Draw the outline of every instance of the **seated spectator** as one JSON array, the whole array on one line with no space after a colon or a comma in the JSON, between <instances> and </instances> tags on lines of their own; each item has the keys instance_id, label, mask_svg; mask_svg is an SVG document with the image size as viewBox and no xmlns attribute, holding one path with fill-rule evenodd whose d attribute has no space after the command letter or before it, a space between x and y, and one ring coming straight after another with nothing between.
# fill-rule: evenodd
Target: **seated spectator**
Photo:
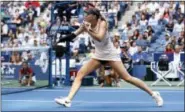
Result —
<instances>
[{"instance_id":1,"label":"seated spectator","mask_svg":"<svg viewBox=\"0 0 185 112\"><path fill-rule=\"evenodd\" d=\"M113 44L115 42L119 42L120 40L120 35L117 31L114 35L113 40Z\"/></svg>"},{"instance_id":2,"label":"seated spectator","mask_svg":"<svg viewBox=\"0 0 185 112\"><path fill-rule=\"evenodd\" d=\"M22 65L22 67L19 72L19 82L21 86L34 86L36 82L36 78L31 67L29 67L27 62L23 62Z\"/></svg>"},{"instance_id":3,"label":"seated spectator","mask_svg":"<svg viewBox=\"0 0 185 112\"><path fill-rule=\"evenodd\" d=\"M14 30L9 30L8 37L10 37L12 39L16 38L16 34L12 31Z\"/></svg>"},{"instance_id":4,"label":"seated spectator","mask_svg":"<svg viewBox=\"0 0 185 112\"><path fill-rule=\"evenodd\" d=\"M159 4L156 2L149 2L147 6L147 9L149 9L149 13L151 13L155 12L156 9L159 8Z\"/></svg>"},{"instance_id":5,"label":"seated spectator","mask_svg":"<svg viewBox=\"0 0 185 112\"><path fill-rule=\"evenodd\" d=\"M117 28L118 24L118 15L117 17L118 13L119 9L120 11L120 7L119 2L113 2L111 5L110 9L108 11L109 13L113 13L113 15L115 23L115 27Z\"/></svg>"},{"instance_id":6,"label":"seated spectator","mask_svg":"<svg viewBox=\"0 0 185 112\"><path fill-rule=\"evenodd\" d=\"M184 15L181 10L180 6L175 12L173 15L173 19L178 20L180 18L178 17L184 16Z\"/></svg>"},{"instance_id":7,"label":"seated spectator","mask_svg":"<svg viewBox=\"0 0 185 112\"><path fill-rule=\"evenodd\" d=\"M8 35L8 29L9 31L8 26L4 21L1 21L1 31L2 29L1 34L2 37L7 37Z\"/></svg>"},{"instance_id":8,"label":"seated spectator","mask_svg":"<svg viewBox=\"0 0 185 112\"><path fill-rule=\"evenodd\" d=\"M131 21L128 23L134 24L139 20L136 19L136 15L133 15Z\"/></svg>"},{"instance_id":9,"label":"seated spectator","mask_svg":"<svg viewBox=\"0 0 185 112\"><path fill-rule=\"evenodd\" d=\"M139 37L136 41L136 45L139 46L145 47L145 48L149 46L149 41L145 39L144 39L142 34L141 33Z\"/></svg>"},{"instance_id":10,"label":"seated spectator","mask_svg":"<svg viewBox=\"0 0 185 112\"><path fill-rule=\"evenodd\" d=\"M173 53L174 51L171 44L167 44L165 51L165 53Z\"/></svg>"},{"instance_id":11,"label":"seated spectator","mask_svg":"<svg viewBox=\"0 0 185 112\"><path fill-rule=\"evenodd\" d=\"M39 45L38 46L38 41L36 40L34 40L34 44L33 45L34 47L38 47Z\"/></svg>"},{"instance_id":12,"label":"seated spectator","mask_svg":"<svg viewBox=\"0 0 185 112\"><path fill-rule=\"evenodd\" d=\"M47 35L45 29L43 28L42 27L40 33L36 36L35 36L38 40L39 42L40 40L40 44L42 42L46 43L47 39Z\"/></svg>"},{"instance_id":13,"label":"seated spectator","mask_svg":"<svg viewBox=\"0 0 185 112\"><path fill-rule=\"evenodd\" d=\"M136 21L136 22L132 24L133 31L134 30L140 29L139 28L139 21Z\"/></svg>"},{"instance_id":14,"label":"seated spectator","mask_svg":"<svg viewBox=\"0 0 185 112\"><path fill-rule=\"evenodd\" d=\"M131 69L131 65L132 59L131 61L131 56L128 52L128 49L126 45L122 45L124 46L121 46L121 54L120 52L121 59L126 69L129 70L130 67Z\"/></svg>"},{"instance_id":15,"label":"seated spectator","mask_svg":"<svg viewBox=\"0 0 185 112\"><path fill-rule=\"evenodd\" d=\"M23 42L22 41L22 46L25 47L32 47L32 44L30 40L29 36L26 36Z\"/></svg>"},{"instance_id":16,"label":"seated spectator","mask_svg":"<svg viewBox=\"0 0 185 112\"><path fill-rule=\"evenodd\" d=\"M123 31L125 32L128 39L130 40L130 39L133 35L134 34L134 30L129 22L128 24L127 22L127 28Z\"/></svg>"},{"instance_id":17,"label":"seated spectator","mask_svg":"<svg viewBox=\"0 0 185 112\"><path fill-rule=\"evenodd\" d=\"M174 25L173 21L169 21L167 25L166 23L166 31L172 32L174 27Z\"/></svg>"},{"instance_id":18,"label":"seated spectator","mask_svg":"<svg viewBox=\"0 0 185 112\"><path fill-rule=\"evenodd\" d=\"M23 28L19 28L18 30L17 28L16 35L17 39L21 42L23 42L25 37L24 33L24 29Z\"/></svg>"},{"instance_id":19,"label":"seated spectator","mask_svg":"<svg viewBox=\"0 0 185 112\"><path fill-rule=\"evenodd\" d=\"M148 25L150 26L147 26L147 28L149 35L153 35L151 34L155 33L152 27L153 26Z\"/></svg>"},{"instance_id":20,"label":"seated spectator","mask_svg":"<svg viewBox=\"0 0 185 112\"><path fill-rule=\"evenodd\" d=\"M166 33L165 35L165 39L166 47L171 41L171 37L169 33Z\"/></svg>"},{"instance_id":21,"label":"seated spectator","mask_svg":"<svg viewBox=\"0 0 185 112\"><path fill-rule=\"evenodd\" d=\"M151 16L148 22L148 25L155 26L159 25L158 24L158 21L155 17L155 13L152 13L152 18Z\"/></svg>"},{"instance_id":22,"label":"seated spectator","mask_svg":"<svg viewBox=\"0 0 185 112\"><path fill-rule=\"evenodd\" d=\"M152 33L150 33L150 35L148 30L145 30L143 35L143 39L148 41L149 42L148 45L151 41L152 37ZM147 44L146 46L148 46Z\"/></svg>"},{"instance_id":23,"label":"seated spectator","mask_svg":"<svg viewBox=\"0 0 185 112\"><path fill-rule=\"evenodd\" d=\"M12 54L11 58L10 56L10 61L12 64L19 65L23 62L22 61L20 54L16 51L15 50Z\"/></svg>"},{"instance_id":24,"label":"seated spectator","mask_svg":"<svg viewBox=\"0 0 185 112\"><path fill-rule=\"evenodd\" d=\"M140 34L139 30L137 28L134 32L134 34L131 39L132 40L134 41L138 39Z\"/></svg>"},{"instance_id":25,"label":"seated spectator","mask_svg":"<svg viewBox=\"0 0 185 112\"><path fill-rule=\"evenodd\" d=\"M185 40L184 35L185 37L184 32L183 30L180 34L179 39L178 37L177 44L179 45L183 45L184 43L184 38Z\"/></svg>"},{"instance_id":26,"label":"seated spectator","mask_svg":"<svg viewBox=\"0 0 185 112\"><path fill-rule=\"evenodd\" d=\"M168 23L171 18L170 16L169 9L165 9L163 16L163 18L165 21L165 25Z\"/></svg>"},{"instance_id":27,"label":"seated spectator","mask_svg":"<svg viewBox=\"0 0 185 112\"><path fill-rule=\"evenodd\" d=\"M161 10L159 11L159 8L157 8L155 12L155 18L158 22L161 18L162 20L162 14L160 12L161 11L162 12Z\"/></svg>"},{"instance_id":28,"label":"seated spectator","mask_svg":"<svg viewBox=\"0 0 185 112\"><path fill-rule=\"evenodd\" d=\"M176 43L176 37L175 36L171 38L170 44L171 44L173 49L175 49Z\"/></svg>"},{"instance_id":29,"label":"seated spectator","mask_svg":"<svg viewBox=\"0 0 185 112\"><path fill-rule=\"evenodd\" d=\"M129 43L131 44L129 45L131 45L129 49L128 50L129 53L132 57L138 50L138 46L137 48L136 43L137 42L133 41Z\"/></svg>"},{"instance_id":30,"label":"seated spectator","mask_svg":"<svg viewBox=\"0 0 185 112\"><path fill-rule=\"evenodd\" d=\"M140 27L141 26L146 26L148 24L148 20L146 18L144 14L141 15L141 20L139 20Z\"/></svg>"},{"instance_id":31,"label":"seated spectator","mask_svg":"<svg viewBox=\"0 0 185 112\"><path fill-rule=\"evenodd\" d=\"M22 22L22 18L20 16L13 18L12 24L13 23L15 23L17 27L21 26Z\"/></svg>"},{"instance_id":32,"label":"seated spectator","mask_svg":"<svg viewBox=\"0 0 185 112\"><path fill-rule=\"evenodd\" d=\"M179 19L177 23L174 24L173 32L175 33L179 33L184 30L184 24L182 20L183 19Z\"/></svg>"},{"instance_id":33,"label":"seated spectator","mask_svg":"<svg viewBox=\"0 0 185 112\"><path fill-rule=\"evenodd\" d=\"M138 51L135 53L134 53L133 57L132 55L133 64L140 64L138 65L143 64L147 64L150 62L147 60L147 56L148 57L146 53L144 52L143 51L141 46L138 46Z\"/></svg>"}]
</instances>

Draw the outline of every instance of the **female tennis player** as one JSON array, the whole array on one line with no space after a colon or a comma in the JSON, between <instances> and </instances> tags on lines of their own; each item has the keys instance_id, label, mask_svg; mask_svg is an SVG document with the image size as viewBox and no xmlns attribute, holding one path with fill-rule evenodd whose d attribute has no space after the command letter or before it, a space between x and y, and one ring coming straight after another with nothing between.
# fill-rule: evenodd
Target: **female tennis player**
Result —
<instances>
[{"instance_id":1,"label":"female tennis player","mask_svg":"<svg viewBox=\"0 0 185 112\"><path fill-rule=\"evenodd\" d=\"M132 84L147 92L156 102L158 106L162 106L163 104L163 100L159 93L160 92L153 91L142 81L130 75L129 74L124 67L119 54L117 52L109 36L108 30L108 26L107 21L103 18L98 9L92 8L94 9L89 9L86 13L84 20L84 23L80 26L81 27L71 34L66 36L66 37L61 39L60 42L63 41L69 41L73 40L76 36L83 32L87 32L93 40L95 45L95 53L89 61L84 65L81 68L78 72L70 91L67 97L61 98L57 98L56 97L55 102L66 107L71 107L71 102L77 92L81 86L82 80L86 75L98 68L102 64L108 64L119 74L121 78L127 82Z\"/></svg>"}]
</instances>

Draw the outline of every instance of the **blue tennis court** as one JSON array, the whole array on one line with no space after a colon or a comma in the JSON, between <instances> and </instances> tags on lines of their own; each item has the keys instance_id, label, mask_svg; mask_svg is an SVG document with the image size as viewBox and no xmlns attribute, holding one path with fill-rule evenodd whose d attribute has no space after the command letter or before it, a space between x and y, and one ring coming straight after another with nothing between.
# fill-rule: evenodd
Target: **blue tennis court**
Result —
<instances>
[{"instance_id":1,"label":"blue tennis court","mask_svg":"<svg viewBox=\"0 0 185 112\"><path fill-rule=\"evenodd\" d=\"M2 111L57 111L184 111L184 90L174 90L160 89L159 91L164 99L164 106L162 107L157 107L153 99L147 94L141 90L137 89L124 89L110 88L112 89L106 88L81 88L72 103L72 107L70 108L66 108L62 106L57 104L54 102L54 98L62 96L66 96L68 94L69 88L57 88L53 89L43 89L26 92L14 94L4 95L2 97Z\"/></svg>"}]
</instances>

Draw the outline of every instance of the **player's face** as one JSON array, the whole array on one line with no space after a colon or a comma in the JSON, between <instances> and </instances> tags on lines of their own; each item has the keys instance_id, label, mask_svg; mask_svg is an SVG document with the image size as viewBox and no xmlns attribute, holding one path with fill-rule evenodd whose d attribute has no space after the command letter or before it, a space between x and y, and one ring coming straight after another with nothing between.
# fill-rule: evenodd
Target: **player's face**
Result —
<instances>
[{"instance_id":1,"label":"player's face","mask_svg":"<svg viewBox=\"0 0 185 112\"><path fill-rule=\"evenodd\" d=\"M96 21L96 16L91 14L90 15L86 15L84 19L84 21L88 22L92 24Z\"/></svg>"}]
</instances>

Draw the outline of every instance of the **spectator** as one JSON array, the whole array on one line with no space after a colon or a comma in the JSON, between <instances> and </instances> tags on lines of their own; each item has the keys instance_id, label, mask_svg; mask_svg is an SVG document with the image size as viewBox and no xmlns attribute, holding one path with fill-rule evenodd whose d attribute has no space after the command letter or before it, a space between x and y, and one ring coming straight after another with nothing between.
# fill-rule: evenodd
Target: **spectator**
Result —
<instances>
[{"instance_id":1,"label":"spectator","mask_svg":"<svg viewBox=\"0 0 185 112\"><path fill-rule=\"evenodd\" d=\"M178 46L179 45L183 45L184 43L184 38L185 34L184 36L184 31L181 31L180 35L177 41Z\"/></svg>"},{"instance_id":2,"label":"spectator","mask_svg":"<svg viewBox=\"0 0 185 112\"><path fill-rule=\"evenodd\" d=\"M127 27L124 32L126 33L128 39L130 40L133 35L134 31L134 30L129 22L128 24L127 22Z\"/></svg>"},{"instance_id":3,"label":"spectator","mask_svg":"<svg viewBox=\"0 0 185 112\"><path fill-rule=\"evenodd\" d=\"M176 37L175 36L171 38L171 40L170 44L171 44L173 49L175 49L176 43Z\"/></svg>"},{"instance_id":4,"label":"spectator","mask_svg":"<svg viewBox=\"0 0 185 112\"><path fill-rule=\"evenodd\" d=\"M34 46L33 44L34 47L38 47L38 41L36 40L34 40Z\"/></svg>"},{"instance_id":5,"label":"spectator","mask_svg":"<svg viewBox=\"0 0 185 112\"><path fill-rule=\"evenodd\" d=\"M8 29L9 31L8 26L4 21L1 21L1 25L2 29L0 30L2 30L1 35L3 37L7 37L8 35Z\"/></svg>"},{"instance_id":6,"label":"spectator","mask_svg":"<svg viewBox=\"0 0 185 112\"><path fill-rule=\"evenodd\" d=\"M159 13L159 9L156 9L155 14L155 18L158 22L162 17L162 16L160 12ZM160 9L160 11L161 11L161 10Z\"/></svg>"},{"instance_id":7,"label":"spectator","mask_svg":"<svg viewBox=\"0 0 185 112\"><path fill-rule=\"evenodd\" d=\"M138 46L137 48L136 43L137 42L133 41L129 43L131 44L129 45L131 45L129 49L128 50L129 53L132 57L138 50Z\"/></svg>"},{"instance_id":8,"label":"spectator","mask_svg":"<svg viewBox=\"0 0 185 112\"><path fill-rule=\"evenodd\" d=\"M138 46L138 51L134 53L132 57L133 63L134 64L144 64L150 62L147 60L147 56L148 57L146 53L144 52L143 51L141 46Z\"/></svg>"},{"instance_id":9,"label":"spectator","mask_svg":"<svg viewBox=\"0 0 185 112\"><path fill-rule=\"evenodd\" d=\"M119 41L116 41L113 43L116 48L117 52L120 53L121 53Z\"/></svg>"},{"instance_id":10,"label":"spectator","mask_svg":"<svg viewBox=\"0 0 185 112\"><path fill-rule=\"evenodd\" d=\"M132 24L133 31L134 30L140 29L139 28L139 21L134 21L136 22Z\"/></svg>"},{"instance_id":11,"label":"spectator","mask_svg":"<svg viewBox=\"0 0 185 112\"><path fill-rule=\"evenodd\" d=\"M149 35L153 35L151 34L155 33L152 27L153 26L148 25L147 28Z\"/></svg>"},{"instance_id":12,"label":"spectator","mask_svg":"<svg viewBox=\"0 0 185 112\"><path fill-rule=\"evenodd\" d=\"M172 32L173 30L174 25L173 21L169 21L167 25L166 23L166 31Z\"/></svg>"},{"instance_id":13,"label":"spectator","mask_svg":"<svg viewBox=\"0 0 185 112\"><path fill-rule=\"evenodd\" d=\"M136 39L136 45L139 46L143 46L141 47L145 48L149 46L149 41L145 39L144 39L142 34L141 33L139 37L137 41ZM145 38L146 38L146 37L145 36Z\"/></svg>"},{"instance_id":14,"label":"spectator","mask_svg":"<svg viewBox=\"0 0 185 112\"><path fill-rule=\"evenodd\" d=\"M169 33L166 33L165 36L165 44L167 45L171 42L171 38Z\"/></svg>"},{"instance_id":15,"label":"spectator","mask_svg":"<svg viewBox=\"0 0 185 112\"><path fill-rule=\"evenodd\" d=\"M134 34L132 38L130 39L134 41L138 39L140 34L139 30L137 28L134 32Z\"/></svg>"},{"instance_id":16,"label":"spectator","mask_svg":"<svg viewBox=\"0 0 185 112\"><path fill-rule=\"evenodd\" d=\"M178 20L180 16L181 17L185 15L181 12L181 8L178 8L173 15L173 19Z\"/></svg>"},{"instance_id":17,"label":"spectator","mask_svg":"<svg viewBox=\"0 0 185 112\"><path fill-rule=\"evenodd\" d=\"M14 17L12 23L16 24L17 27L21 26L22 22L22 19L20 15L18 17Z\"/></svg>"},{"instance_id":18,"label":"spectator","mask_svg":"<svg viewBox=\"0 0 185 112\"><path fill-rule=\"evenodd\" d=\"M79 53L79 39L75 41L74 41L72 45L72 51L71 49L72 53L72 57L77 58L77 57Z\"/></svg>"},{"instance_id":19,"label":"spectator","mask_svg":"<svg viewBox=\"0 0 185 112\"><path fill-rule=\"evenodd\" d=\"M139 22L140 26L146 26L148 24L148 20L146 18L144 14L141 15L141 20Z\"/></svg>"},{"instance_id":20,"label":"spectator","mask_svg":"<svg viewBox=\"0 0 185 112\"><path fill-rule=\"evenodd\" d=\"M10 61L12 64L19 65L23 62L21 62L21 57L19 53L17 51L13 51L15 52L12 52L12 56L10 57Z\"/></svg>"},{"instance_id":21,"label":"spectator","mask_svg":"<svg viewBox=\"0 0 185 112\"><path fill-rule=\"evenodd\" d=\"M165 20L165 25L168 23L171 18L170 16L169 9L165 9L163 16L164 22Z\"/></svg>"},{"instance_id":22,"label":"spectator","mask_svg":"<svg viewBox=\"0 0 185 112\"><path fill-rule=\"evenodd\" d=\"M120 35L117 31L114 35L113 40L113 42L116 42L120 40Z\"/></svg>"},{"instance_id":23,"label":"spectator","mask_svg":"<svg viewBox=\"0 0 185 112\"><path fill-rule=\"evenodd\" d=\"M24 29L20 27L21 28L17 29L16 35L18 40L21 42L23 42L25 37L24 33Z\"/></svg>"},{"instance_id":24,"label":"spectator","mask_svg":"<svg viewBox=\"0 0 185 112\"><path fill-rule=\"evenodd\" d=\"M21 85L22 86L34 86L36 82L36 80L35 76L31 67L29 67L27 62L23 62L22 65L22 67L19 72L19 82Z\"/></svg>"},{"instance_id":25,"label":"spectator","mask_svg":"<svg viewBox=\"0 0 185 112\"><path fill-rule=\"evenodd\" d=\"M131 68L131 64L132 60L131 61L131 56L128 52L128 49L126 45L122 45L124 46L121 46L121 51L120 55L123 63L126 69L129 70Z\"/></svg>"},{"instance_id":26,"label":"spectator","mask_svg":"<svg viewBox=\"0 0 185 112\"><path fill-rule=\"evenodd\" d=\"M40 34L39 32L37 39L38 37L38 41L40 41L41 46L45 44L47 44L47 36L46 32L44 28L41 28Z\"/></svg>"},{"instance_id":27,"label":"spectator","mask_svg":"<svg viewBox=\"0 0 185 112\"><path fill-rule=\"evenodd\" d=\"M133 15L131 21L128 23L134 24L139 20L136 19L136 15Z\"/></svg>"},{"instance_id":28,"label":"spectator","mask_svg":"<svg viewBox=\"0 0 185 112\"><path fill-rule=\"evenodd\" d=\"M178 78L178 73L177 69L179 68L180 58L180 53L181 49L179 45L175 45L174 56L174 60L172 61L174 74L176 75L176 78Z\"/></svg>"},{"instance_id":29,"label":"spectator","mask_svg":"<svg viewBox=\"0 0 185 112\"><path fill-rule=\"evenodd\" d=\"M156 9L159 8L159 4L156 2L151 2L147 5L147 9L149 9L149 13L151 13L155 12Z\"/></svg>"},{"instance_id":30,"label":"spectator","mask_svg":"<svg viewBox=\"0 0 185 112\"><path fill-rule=\"evenodd\" d=\"M173 30L174 33L179 33L184 30L184 24L180 18L177 23L175 23Z\"/></svg>"},{"instance_id":31,"label":"spectator","mask_svg":"<svg viewBox=\"0 0 185 112\"><path fill-rule=\"evenodd\" d=\"M173 53L174 51L171 44L167 44L165 51L165 53Z\"/></svg>"},{"instance_id":32,"label":"spectator","mask_svg":"<svg viewBox=\"0 0 185 112\"><path fill-rule=\"evenodd\" d=\"M32 47L32 43L31 43L29 35L28 37L27 35L22 43L22 46L25 47Z\"/></svg>"},{"instance_id":33,"label":"spectator","mask_svg":"<svg viewBox=\"0 0 185 112\"><path fill-rule=\"evenodd\" d=\"M149 19L148 24L148 25L153 26L157 26L158 25L158 21L155 17L155 13L152 13L152 17Z\"/></svg>"},{"instance_id":34,"label":"spectator","mask_svg":"<svg viewBox=\"0 0 185 112\"><path fill-rule=\"evenodd\" d=\"M16 38L16 34L11 30L9 30L8 37L12 38L10 39L15 39Z\"/></svg>"}]
</instances>

